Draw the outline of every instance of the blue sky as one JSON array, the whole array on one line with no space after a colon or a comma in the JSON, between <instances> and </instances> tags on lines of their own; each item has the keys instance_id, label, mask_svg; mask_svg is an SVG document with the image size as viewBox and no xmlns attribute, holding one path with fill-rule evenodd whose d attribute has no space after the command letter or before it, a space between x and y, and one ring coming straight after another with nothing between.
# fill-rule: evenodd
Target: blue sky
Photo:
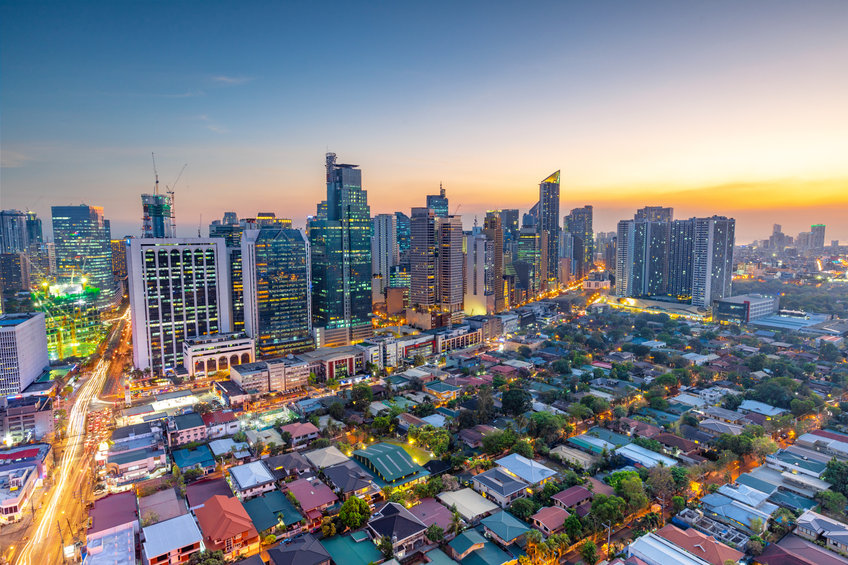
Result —
<instances>
[{"instance_id":1,"label":"blue sky","mask_svg":"<svg viewBox=\"0 0 848 565\"><path fill-rule=\"evenodd\" d=\"M177 225L185 236L231 209L245 217L266 209L301 222L323 196L323 153L328 149L361 166L373 212L410 209L443 182L467 225L489 207L529 207L535 201L538 182L553 170L563 169L563 210L594 203L599 229L608 229L642 203L675 205L679 215L723 213L738 217L740 241L769 233L772 220L795 232L816 220L831 223L828 237L848 239L836 222L848 209L848 104L848 2L694 2L428 2L309 3L235 2L0 2L0 139L3 161L0 194L2 207L31 208L49 218L49 205L82 202L103 205L117 235L140 231L140 193L152 187L151 151L156 153L163 184L171 184L184 163L189 163L177 189Z\"/></svg>"}]
</instances>

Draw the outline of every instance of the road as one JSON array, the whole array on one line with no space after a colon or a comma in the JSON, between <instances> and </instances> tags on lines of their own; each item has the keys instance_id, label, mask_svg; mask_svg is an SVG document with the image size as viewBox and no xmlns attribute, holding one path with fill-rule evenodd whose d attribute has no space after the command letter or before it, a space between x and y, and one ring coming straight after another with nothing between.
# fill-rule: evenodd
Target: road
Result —
<instances>
[{"instance_id":1,"label":"road","mask_svg":"<svg viewBox=\"0 0 848 565\"><path fill-rule=\"evenodd\" d=\"M103 358L99 361L76 392L73 404L68 413L66 438L64 448L51 473L53 485L49 492L44 495L42 505L36 513L29 540L21 549L14 562L20 565L50 565L54 563L63 563L62 547L73 543L75 535L82 529L79 525L84 515L84 502L91 487L90 468L92 453L85 448L86 417L93 403L98 403L98 396L106 381L112 360ZM111 340L124 325L118 323L107 338ZM122 318L129 319L129 309Z\"/></svg>"}]
</instances>

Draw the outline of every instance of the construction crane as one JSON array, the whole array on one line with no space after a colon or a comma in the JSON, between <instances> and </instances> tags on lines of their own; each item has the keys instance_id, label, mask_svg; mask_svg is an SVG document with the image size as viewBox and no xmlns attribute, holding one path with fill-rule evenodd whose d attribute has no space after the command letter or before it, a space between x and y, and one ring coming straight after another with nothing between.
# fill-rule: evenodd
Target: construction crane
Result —
<instances>
[{"instance_id":1,"label":"construction crane","mask_svg":"<svg viewBox=\"0 0 848 565\"><path fill-rule=\"evenodd\" d=\"M174 210L175 205L174 202L175 197L174 190L182 175L184 171L188 164L184 164L179 173L175 181L170 187L166 187L167 191L170 201L170 217L172 237L176 237L175 211Z\"/></svg>"},{"instance_id":2,"label":"construction crane","mask_svg":"<svg viewBox=\"0 0 848 565\"><path fill-rule=\"evenodd\" d=\"M158 172L155 160L155 155L152 151L151 153L151 157L152 157L155 179L154 191L154 195L158 195L159 181Z\"/></svg>"}]
</instances>

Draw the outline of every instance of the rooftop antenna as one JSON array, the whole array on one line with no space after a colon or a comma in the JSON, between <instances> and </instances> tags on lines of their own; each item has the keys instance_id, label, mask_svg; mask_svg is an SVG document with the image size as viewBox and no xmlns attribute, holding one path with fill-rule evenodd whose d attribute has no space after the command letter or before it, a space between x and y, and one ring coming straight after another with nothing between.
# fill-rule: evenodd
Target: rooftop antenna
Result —
<instances>
[{"instance_id":1,"label":"rooftop antenna","mask_svg":"<svg viewBox=\"0 0 848 565\"><path fill-rule=\"evenodd\" d=\"M198 238L202 237L201 234L202 216L202 212L199 217L198 227L197 232L197 236Z\"/></svg>"},{"instance_id":2,"label":"rooftop antenna","mask_svg":"<svg viewBox=\"0 0 848 565\"><path fill-rule=\"evenodd\" d=\"M442 183L440 180L440 195L441 197L445 197L445 190L442 185Z\"/></svg>"}]
</instances>

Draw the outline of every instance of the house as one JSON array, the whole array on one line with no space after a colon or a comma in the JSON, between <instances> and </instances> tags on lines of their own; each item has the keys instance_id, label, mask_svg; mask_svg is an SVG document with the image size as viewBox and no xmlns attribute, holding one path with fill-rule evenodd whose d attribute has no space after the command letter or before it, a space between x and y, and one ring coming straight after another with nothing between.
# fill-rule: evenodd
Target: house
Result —
<instances>
[{"instance_id":1,"label":"house","mask_svg":"<svg viewBox=\"0 0 848 565\"><path fill-rule=\"evenodd\" d=\"M558 457L561 461L570 463L585 470L590 468L600 461L600 457L583 451L562 445L558 445L550 451L551 455Z\"/></svg>"},{"instance_id":2,"label":"house","mask_svg":"<svg viewBox=\"0 0 848 565\"><path fill-rule=\"evenodd\" d=\"M387 443L376 443L364 449L354 451L353 455L356 460L384 483L394 486L406 485L424 480L430 474L424 468L414 462L408 453L400 446Z\"/></svg>"},{"instance_id":3,"label":"house","mask_svg":"<svg viewBox=\"0 0 848 565\"><path fill-rule=\"evenodd\" d=\"M561 532L564 526L564 522L570 515L566 510L558 506L543 507L531 517L531 523L542 533L547 536Z\"/></svg>"},{"instance_id":4,"label":"house","mask_svg":"<svg viewBox=\"0 0 848 565\"><path fill-rule=\"evenodd\" d=\"M481 524L484 528L486 535L505 548L515 543L518 543L530 529L525 523L519 520L509 513L505 511L499 511L481 520Z\"/></svg>"},{"instance_id":5,"label":"house","mask_svg":"<svg viewBox=\"0 0 848 565\"><path fill-rule=\"evenodd\" d=\"M649 468L661 465L668 467L675 466L678 462L674 459L634 444L630 444L619 448L614 452L621 456L631 464Z\"/></svg>"},{"instance_id":6,"label":"house","mask_svg":"<svg viewBox=\"0 0 848 565\"><path fill-rule=\"evenodd\" d=\"M330 565L331 560L330 555L320 542L312 534L307 534L288 543L268 550L270 565Z\"/></svg>"},{"instance_id":7,"label":"house","mask_svg":"<svg viewBox=\"0 0 848 565\"><path fill-rule=\"evenodd\" d=\"M368 565L383 561L384 557L372 541L368 533L362 530L346 535L339 535L321 540L321 544L329 554L334 563L346 565Z\"/></svg>"},{"instance_id":8,"label":"house","mask_svg":"<svg viewBox=\"0 0 848 565\"><path fill-rule=\"evenodd\" d=\"M485 425L479 424L471 428L463 429L459 431L458 438L469 447L473 449L480 449L483 445L483 438L490 433L496 431L495 428Z\"/></svg>"},{"instance_id":9,"label":"house","mask_svg":"<svg viewBox=\"0 0 848 565\"><path fill-rule=\"evenodd\" d=\"M172 458L174 463L183 473L189 470L200 470L204 475L214 471L216 464L214 457L210 449L207 445L200 445L192 449L180 449L172 451Z\"/></svg>"},{"instance_id":10,"label":"house","mask_svg":"<svg viewBox=\"0 0 848 565\"><path fill-rule=\"evenodd\" d=\"M671 564L678 565L705 565L705 561L687 551L668 540L653 533L649 533L636 540L627 547L626 554L628 558L636 558L646 565L667 565Z\"/></svg>"},{"instance_id":11,"label":"house","mask_svg":"<svg viewBox=\"0 0 848 565\"><path fill-rule=\"evenodd\" d=\"M462 518L465 522L471 524L497 510L499 506L485 498L470 488L466 488L456 491L449 491L440 493L437 498L440 502L449 508L455 507Z\"/></svg>"},{"instance_id":12,"label":"house","mask_svg":"<svg viewBox=\"0 0 848 565\"><path fill-rule=\"evenodd\" d=\"M435 524L447 532L452 521L452 512L445 506L433 498L423 498L415 505L409 508L410 512L423 523L428 526Z\"/></svg>"},{"instance_id":13,"label":"house","mask_svg":"<svg viewBox=\"0 0 848 565\"><path fill-rule=\"evenodd\" d=\"M220 410L203 414L202 419L207 429L207 438L217 439L234 435L240 430L240 422L231 410Z\"/></svg>"},{"instance_id":14,"label":"house","mask_svg":"<svg viewBox=\"0 0 848 565\"><path fill-rule=\"evenodd\" d=\"M367 530L372 539L376 542L386 537L391 540L394 554L399 560L413 553L421 547L427 544L425 537L427 526L402 505L394 502L388 502L372 516L368 523Z\"/></svg>"},{"instance_id":15,"label":"house","mask_svg":"<svg viewBox=\"0 0 848 565\"><path fill-rule=\"evenodd\" d=\"M814 542L823 541L828 549L840 553L844 553L848 552L848 525L808 509L797 519L796 523L795 534Z\"/></svg>"},{"instance_id":16,"label":"house","mask_svg":"<svg viewBox=\"0 0 848 565\"><path fill-rule=\"evenodd\" d=\"M146 526L169 520L187 513L185 501L180 498L174 488L169 488L154 493L147 496L140 496L138 499L138 511L142 526Z\"/></svg>"},{"instance_id":17,"label":"house","mask_svg":"<svg viewBox=\"0 0 848 565\"><path fill-rule=\"evenodd\" d=\"M207 428L201 416L196 413L193 412L175 416L168 421L168 431L167 429L168 442L170 446L177 446L192 442L199 442L207 440Z\"/></svg>"},{"instance_id":18,"label":"house","mask_svg":"<svg viewBox=\"0 0 848 565\"><path fill-rule=\"evenodd\" d=\"M436 401L434 404L441 405L457 398L461 388L438 380L434 380L423 385L423 391L435 397Z\"/></svg>"},{"instance_id":19,"label":"house","mask_svg":"<svg viewBox=\"0 0 848 565\"><path fill-rule=\"evenodd\" d=\"M228 469L228 481L232 486L234 494L241 500L246 500L260 494L274 490L276 478L274 474L269 470L264 461L260 460L232 467Z\"/></svg>"},{"instance_id":20,"label":"house","mask_svg":"<svg viewBox=\"0 0 848 565\"><path fill-rule=\"evenodd\" d=\"M708 418L731 424L740 425L746 425L751 422L745 415L733 410L729 410L721 407L711 406L703 410L703 412Z\"/></svg>"},{"instance_id":21,"label":"house","mask_svg":"<svg viewBox=\"0 0 848 565\"><path fill-rule=\"evenodd\" d=\"M699 429L704 432L713 436L718 436L723 434L727 434L737 436L743 432L744 426L713 419L705 419L699 422Z\"/></svg>"},{"instance_id":22,"label":"house","mask_svg":"<svg viewBox=\"0 0 848 565\"><path fill-rule=\"evenodd\" d=\"M712 565L724 565L728 562L736 563L744 558L744 553L718 541L713 536L708 536L694 528L683 530L671 524L669 524L654 532L658 536L685 550L690 554L694 555Z\"/></svg>"},{"instance_id":23,"label":"house","mask_svg":"<svg viewBox=\"0 0 848 565\"><path fill-rule=\"evenodd\" d=\"M495 464L514 476L519 478L531 485L541 485L557 473L543 464L514 453L495 461Z\"/></svg>"},{"instance_id":24,"label":"house","mask_svg":"<svg viewBox=\"0 0 848 565\"><path fill-rule=\"evenodd\" d=\"M341 463L350 459L349 457L344 454L335 446L328 447L314 450L302 454L317 471L327 467Z\"/></svg>"},{"instance_id":25,"label":"house","mask_svg":"<svg viewBox=\"0 0 848 565\"><path fill-rule=\"evenodd\" d=\"M583 486L575 485L564 490L552 496L552 500L555 505L567 510L574 508L587 501L591 500L594 496L593 492Z\"/></svg>"},{"instance_id":26,"label":"house","mask_svg":"<svg viewBox=\"0 0 848 565\"><path fill-rule=\"evenodd\" d=\"M796 535L790 534L785 536L777 543L769 544L763 553L755 558L754 563L760 565L848 565L848 559Z\"/></svg>"},{"instance_id":27,"label":"house","mask_svg":"<svg viewBox=\"0 0 848 565\"><path fill-rule=\"evenodd\" d=\"M89 526L86 532L86 539L91 540L119 530L130 529L138 533L138 516L136 502L136 495L131 490L119 493L108 495L95 501L89 512Z\"/></svg>"},{"instance_id":28,"label":"house","mask_svg":"<svg viewBox=\"0 0 848 565\"><path fill-rule=\"evenodd\" d=\"M227 438L214 439L207 444L215 458L223 458L232 457L237 460L245 460L252 456L249 449L249 445L245 442L235 442L232 438L226 437Z\"/></svg>"},{"instance_id":29,"label":"house","mask_svg":"<svg viewBox=\"0 0 848 565\"><path fill-rule=\"evenodd\" d=\"M203 506L208 499L216 495L228 497L232 497L232 490L228 483L222 479L206 479L194 482L186 486L186 500L189 510L194 510L199 507Z\"/></svg>"},{"instance_id":30,"label":"house","mask_svg":"<svg viewBox=\"0 0 848 565\"><path fill-rule=\"evenodd\" d=\"M306 529L311 530L320 527L322 518L322 511L337 502L338 498L328 486L318 479L298 479L285 485L286 490L294 496L307 520Z\"/></svg>"},{"instance_id":31,"label":"house","mask_svg":"<svg viewBox=\"0 0 848 565\"><path fill-rule=\"evenodd\" d=\"M502 550L494 543L488 540L475 529L468 529L459 534L448 544L448 548L450 556L464 565L506 565L518 562L516 558Z\"/></svg>"},{"instance_id":32,"label":"house","mask_svg":"<svg viewBox=\"0 0 848 565\"><path fill-rule=\"evenodd\" d=\"M106 459L106 469L109 476L108 482L117 486L123 486L146 478L155 471L167 466L167 458L164 449L157 447L147 447L145 448L119 452L108 455Z\"/></svg>"},{"instance_id":33,"label":"house","mask_svg":"<svg viewBox=\"0 0 848 565\"><path fill-rule=\"evenodd\" d=\"M778 408L758 401L750 400L744 400L738 408L738 411L744 414L754 413L755 414L759 414L769 419L779 416L787 412L785 409Z\"/></svg>"},{"instance_id":34,"label":"house","mask_svg":"<svg viewBox=\"0 0 848 565\"><path fill-rule=\"evenodd\" d=\"M260 539L257 531L242 504L237 498L215 495L208 499L203 506L195 509L195 514L198 524L203 535L203 545L210 551L222 551L225 558L229 560L257 552L260 546Z\"/></svg>"},{"instance_id":35,"label":"house","mask_svg":"<svg viewBox=\"0 0 848 565\"><path fill-rule=\"evenodd\" d=\"M330 485L339 496L341 500L346 500L352 496L365 500L370 505L381 495L381 491L373 485L372 476L351 459L342 463L324 469L323 474Z\"/></svg>"},{"instance_id":36,"label":"house","mask_svg":"<svg viewBox=\"0 0 848 565\"><path fill-rule=\"evenodd\" d=\"M500 468L493 468L480 474L473 476L472 481L473 488L478 492L494 502L502 508L507 508L514 500L527 496L530 485L523 480L511 474Z\"/></svg>"},{"instance_id":37,"label":"house","mask_svg":"<svg viewBox=\"0 0 848 565\"><path fill-rule=\"evenodd\" d=\"M264 460L266 465L278 480L289 477L296 477L307 473L311 471L311 466L309 462L301 453L294 452L269 457Z\"/></svg>"},{"instance_id":38,"label":"house","mask_svg":"<svg viewBox=\"0 0 848 565\"><path fill-rule=\"evenodd\" d=\"M306 423L295 422L282 426L280 429L284 437L287 432L290 436L290 444L293 448L298 449L304 447L310 442L318 438L320 431L314 424L308 422Z\"/></svg>"},{"instance_id":39,"label":"house","mask_svg":"<svg viewBox=\"0 0 848 565\"><path fill-rule=\"evenodd\" d=\"M274 490L244 502L243 505L257 531L262 535L273 533L277 535L277 539L286 539L298 535L302 530L303 517L291 501L279 490Z\"/></svg>"},{"instance_id":40,"label":"house","mask_svg":"<svg viewBox=\"0 0 848 565\"><path fill-rule=\"evenodd\" d=\"M144 565L178 565L188 562L192 554L201 552L203 537L194 518L191 514L183 514L142 528L142 560Z\"/></svg>"}]
</instances>

